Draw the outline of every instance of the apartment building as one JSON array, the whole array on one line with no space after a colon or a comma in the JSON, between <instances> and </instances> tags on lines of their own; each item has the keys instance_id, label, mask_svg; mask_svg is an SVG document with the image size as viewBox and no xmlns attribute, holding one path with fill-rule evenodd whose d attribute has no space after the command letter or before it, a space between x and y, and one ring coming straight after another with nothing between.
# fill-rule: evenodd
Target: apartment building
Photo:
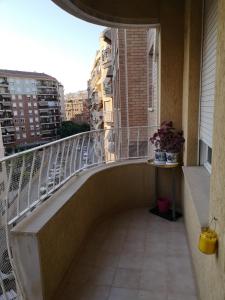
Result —
<instances>
[{"instance_id":1,"label":"apartment building","mask_svg":"<svg viewBox=\"0 0 225 300\"><path fill-rule=\"evenodd\" d=\"M61 123L61 105L60 100L63 100L63 86L53 77L43 73L29 72L6 70L0 70L0 118L3 142L7 154L10 153L44 143L57 139L57 131Z\"/></svg>"},{"instance_id":2,"label":"apartment building","mask_svg":"<svg viewBox=\"0 0 225 300\"><path fill-rule=\"evenodd\" d=\"M112 95L113 95L112 84L112 57L111 34L111 29L107 28L101 33L99 41L99 50L97 51L95 59L91 73L91 77L88 83L88 94L90 114L91 126L94 129L110 128L113 124Z\"/></svg>"},{"instance_id":3,"label":"apartment building","mask_svg":"<svg viewBox=\"0 0 225 300\"><path fill-rule=\"evenodd\" d=\"M87 106L88 95L87 91L80 91L76 93L70 93L65 95L65 117L67 121L71 120L77 123L89 123L89 110Z\"/></svg>"}]
</instances>

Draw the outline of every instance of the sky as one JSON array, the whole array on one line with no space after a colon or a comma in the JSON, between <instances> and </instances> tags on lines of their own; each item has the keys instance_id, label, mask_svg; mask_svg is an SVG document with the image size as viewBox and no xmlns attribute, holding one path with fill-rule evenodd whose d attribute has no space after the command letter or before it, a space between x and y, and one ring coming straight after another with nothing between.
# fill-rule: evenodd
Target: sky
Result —
<instances>
[{"instance_id":1,"label":"sky","mask_svg":"<svg viewBox=\"0 0 225 300\"><path fill-rule=\"evenodd\" d=\"M1 41L0 54L0 69L43 72L54 77L64 85L65 93L86 89L90 73L99 44L99 33L104 30L104 27L95 25L78 19L64 11L50 0L0 0L0 10L1 14L0 23L0 37Z\"/></svg>"}]
</instances>

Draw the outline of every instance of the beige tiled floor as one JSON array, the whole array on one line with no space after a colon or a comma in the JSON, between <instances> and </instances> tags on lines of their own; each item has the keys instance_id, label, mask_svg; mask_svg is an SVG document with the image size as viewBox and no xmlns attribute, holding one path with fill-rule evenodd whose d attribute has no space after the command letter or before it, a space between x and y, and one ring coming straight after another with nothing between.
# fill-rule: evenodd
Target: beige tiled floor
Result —
<instances>
[{"instance_id":1,"label":"beige tiled floor","mask_svg":"<svg viewBox=\"0 0 225 300\"><path fill-rule=\"evenodd\" d=\"M90 237L80 258L79 262L74 263L71 267L65 279L63 284L60 288L61 292L57 299L76 300L196 300L197 298L184 227L182 220L175 222L170 222L148 213L148 209L133 210L117 215L101 224L96 229Z\"/></svg>"}]
</instances>

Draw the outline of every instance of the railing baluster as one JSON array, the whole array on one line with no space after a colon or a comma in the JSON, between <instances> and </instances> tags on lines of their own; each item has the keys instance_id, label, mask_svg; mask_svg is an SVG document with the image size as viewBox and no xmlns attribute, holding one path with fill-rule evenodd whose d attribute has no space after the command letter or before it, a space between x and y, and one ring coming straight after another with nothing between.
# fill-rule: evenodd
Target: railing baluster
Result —
<instances>
[{"instance_id":1,"label":"railing baluster","mask_svg":"<svg viewBox=\"0 0 225 300\"><path fill-rule=\"evenodd\" d=\"M41 194L40 196L41 182L42 172L44 164L44 161L46 148L44 148L43 151L41 161L40 169L39 173L38 188L38 201L40 201L40 198Z\"/></svg>"},{"instance_id":2,"label":"railing baluster","mask_svg":"<svg viewBox=\"0 0 225 300\"><path fill-rule=\"evenodd\" d=\"M73 143L71 151L70 162L70 166L69 164L70 170L69 176L70 175L71 177L72 173L72 161L74 154L74 150L76 142L76 140L77 139L73 138Z\"/></svg>"},{"instance_id":3,"label":"railing baluster","mask_svg":"<svg viewBox=\"0 0 225 300\"><path fill-rule=\"evenodd\" d=\"M47 170L46 181L46 194L48 194L49 188L49 184L48 186L49 181L50 169L52 158L52 151L53 153L52 148L52 146L50 146L50 154L48 164Z\"/></svg>"},{"instance_id":4,"label":"railing baluster","mask_svg":"<svg viewBox=\"0 0 225 300\"><path fill-rule=\"evenodd\" d=\"M75 151L74 164L74 172L75 174L77 170L76 170L77 156L78 149L80 142L80 136L78 137L77 138Z\"/></svg>"},{"instance_id":5,"label":"railing baluster","mask_svg":"<svg viewBox=\"0 0 225 300\"><path fill-rule=\"evenodd\" d=\"M28 197L27 201L28 199L27 204L28 208L30 208L31 196L30 197L31 193L31 187L32 179L34 168L36 157L36 151L34 151L32 160L32 164L30 172L29 180L28 189Z\"/></svg>"},{"instance_id":6,"label":"railing baluster","mask_svg":"<svg viewBox=\"0 0 225 300\"><path fill-rule=\"evenodd\" d=\"M65 140L62 144L63 150L62 148L61 155L60 163L59 176L59 183L60 185L62 174L62 168L63 170L62 165L64 156L65 146Z\"/></svg>"},{"instance_id":7,"label":"railing baluster","mask_svg":"<svg viewBox=\"0 0 225 300\"><path fill-rule=\"evenodd\" d=\"M102 133L100 130L99 134L100 132L100 163L104 162L103 161L103 142Z\"/></svg>"},{"instance_id":8,"label":"railing baluster","mask_svg":"<svg viewBox=\"0 0 225 300\"><path fill-rule=\"evenodd\" d=\"M127 131L127 158L129 158L129 154L130 150L129 152L130 140L130 129L128 126Z\"/></svg>"},{"instance_id":9,"label":"railing baluster","mask_svg":"<svg viewBox=\"0 0 225 300\"><path fill-rule=\"evenodd\" d=\"M53 184L53 191L55 189L56 181L56 168L59 154L60 144L59 142L57 146L57 150L56 157L54 163L54 169Z\"/></svg>"},{"instance_id":10,"label":"railing baluster","mask_svg":"<svg viewBox=\"0 0 225 300\"><path fill-rule=\"evenodd\" d=\"M68 159L69 151L71 146L72 140L71 142L71 138L68 143L66 154L65 164L64 167L64 175L65 173L64 178L68 177L66 176L67 174L67 167Z\"/></svg>"},{"instance_id":11,"label":"railing baluster","mask_svg":"<svg viewBox=\"0 0 225 300\"><path fill-rule=\"evenodd\" d=\"M82 143L80 153L79 169L80 171L81 167L83 154L83 145L84 147L85 134L83 134L82 139Z\"/></svg>"},{"instance_id":12,"label":"railing baluster","mask_svg":"<svg viewBox=\"0 0 225 300\"><path fill-rule=\"evenodd\" d=\"M18 189L17 202L16 208L17 206L17 216L19 216L20 210L20 196L22 185L24 172L25 164L25 155L23 155L22 165L20 173L19 185Z\"/></svg>"},{"instance_id":13,"label":"railing baluster","mask_svg":"<svg viewBox=\"0 0 225 300\"><path fill-rule=\"evenodd\" d=\"M90 140L90 131L88 134L88 141L86 155L87 153L86 161L86 165L88 165L89 154Z\"/></svg>"},{"instance_id":14,"label":"railing baluster","mask_svg":"<svg viewBox=\"0 0 225 300\"><path fill-rule=\"evenodd\" d=\"M140 128L138 128L137 141L137 157L139 157L139 148L140 134Z\"/></svg>"}]
</instances>

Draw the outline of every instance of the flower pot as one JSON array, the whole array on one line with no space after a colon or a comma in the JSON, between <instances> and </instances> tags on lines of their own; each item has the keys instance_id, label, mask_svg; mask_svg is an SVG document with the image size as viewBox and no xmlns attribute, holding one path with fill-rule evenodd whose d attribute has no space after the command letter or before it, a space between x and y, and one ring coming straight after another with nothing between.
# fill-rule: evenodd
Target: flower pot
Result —
<instances>
[{"instance_id":1,"label":"flower pot","mask_svg":"<svg viewBox=\"0 0 225 300\"><path fill-rule=\"evenodd\" d=\"M166 152L166 164L176 164L178 163L178 159L179 153Z\"/></svg>"},{"instance_id":2,"label":"flower pot","mask_svg":"<svg viewBox=\"0 0 225 300\"><path fill-rule=\"evenodd\" d=\"M165 164L166 162L166 155L165 151L160 150L156 150L155 153L154 163L157 164Z\"/></svg>"},{"instance_id":3,"label":"flower pot","mask_svg":"<svg viewBox=\"0 0 225 300\"><path fill-rule=\"evenodd\" d=\"M168 212L170 207L170 202L168 198L159 198L157 201L157 205L159 213L162 213L163 214Z\"/></svg>"}]
</instances>

